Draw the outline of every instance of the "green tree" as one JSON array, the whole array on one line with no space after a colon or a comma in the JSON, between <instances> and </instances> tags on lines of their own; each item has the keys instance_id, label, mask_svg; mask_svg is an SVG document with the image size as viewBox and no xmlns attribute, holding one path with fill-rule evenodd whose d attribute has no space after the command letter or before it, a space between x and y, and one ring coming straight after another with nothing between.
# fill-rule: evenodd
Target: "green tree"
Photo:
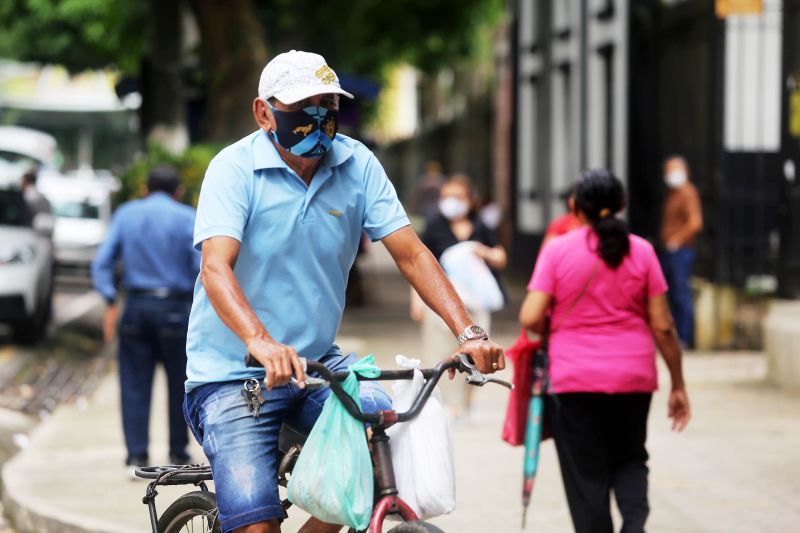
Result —
<instances>
[{"instance_id":1,"label":"green tree","mask_svg":"<svg viewBox=\"0 0 800 533\"><path fill-rule=\"evenodd\" d=\"M0 0L0 56L63 64L73 71L114 65L124 73L142 76L143 103L142 122L146 131L161 123L171 125L183 121L183 99L181 19L186 7L196 18L201 38L201 69L207 104L205 138L220 142L237 138L253 128L250 106L261 70L269 55L268 50L308 49L322 53L339 73L379 78L386 64L404 60L430 72L455 59L469 55L481 44L480 29L497 21L507 0L270 0L147 0Z\"/></svg>"},{"instance_id":2,"label":"green tree","mask_svg":"<svg viewBox=\"0 0 800 533\"><path fill-rule=\"evenodd\" d=\"M322 53L337 71L379 79L386 64L405 61L428 72L432 72L456 59L472 56L483 44L480 33L483 28L499 22L507 0L334 0L273 0L259 3L258 13L262 21L269 29L267 36L271 47L277 50L306 49Z\"/></svg>"},{"instance_id":3,"label":"green tree","mask_svg":"<svg viewBox=\"0 0 800 533\"><path fill-rule=\"evenodd\" d=\"M146 3L128 0L2 0L0 4L0 56L32 61L61 64L74 71L110 66L115 66L125 72L137 73L145 50L145 35L141 30L146 14Z\"/></svg>"}]
</instances>

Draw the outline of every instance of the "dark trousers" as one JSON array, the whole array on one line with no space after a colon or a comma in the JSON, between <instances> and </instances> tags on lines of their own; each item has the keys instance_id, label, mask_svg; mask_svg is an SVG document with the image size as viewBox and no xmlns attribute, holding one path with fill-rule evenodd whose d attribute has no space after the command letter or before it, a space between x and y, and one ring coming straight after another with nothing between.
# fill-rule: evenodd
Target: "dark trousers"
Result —
<instances>
[{"instance_id":1,"label":"dark trousers","mask_svg":"<svg viewBox=\"0 0 800 533\"><path fill-rule=\"evenodd\" d=\"M687 347L693 346L694 340L694 324L695 320L693 296L690 284L691 276L696 254L692 248L683 247L671 252L666 250L662 252L662 267L669 287L668 298L670 308L680 340Z\"/></svg>"},{"instance_id":2,"label":"dark trousers","mask_svg":"<svg viewBox=\"0 0 800 533\"><path fill-rule=\"evenodd\" d=\"M168 386L169 452L172 459L187 459L188 431L184 419L182 409L186 376L186 341L190 303L185 301L132 296L127 299L120 325L119 346L119 370L123 427L129 462L133 460L146 460L148 456L150 407L153 378L156 364L160 362L166 371Z\"/></svg>"},{"instance_id":3,"label":"dark trousers","mask_svg":"<svg viewBox=\"0 0 800 533\"><path fill-rule=\"evenodd\" d=\"M621 531L625 533L643 532L649 509L647 493L648 483L647 452L645 446L647 420L652 393L614 394L586 393L567 393L547 398L546 413L550 420L573 524L577 533L611 533L613 529L610 508L610 492L613 492L623 520Z\"/></svg>"}]
</instances>

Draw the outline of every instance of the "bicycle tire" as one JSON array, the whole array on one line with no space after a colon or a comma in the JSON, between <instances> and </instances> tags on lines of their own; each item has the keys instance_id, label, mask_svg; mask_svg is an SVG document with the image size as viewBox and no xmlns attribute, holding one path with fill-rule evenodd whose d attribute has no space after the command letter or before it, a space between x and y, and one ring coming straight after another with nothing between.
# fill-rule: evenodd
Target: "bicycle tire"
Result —
<instances>
[{"instance_id":1,"label":"bicycle tire","mask_svg":"<svg viewBox=\"0 0 800 533\"><path fill-rule=\"evenodd\" d=\"M200 519L201 528L197 530L212 533L221 533L221 526L219 521L215 495L207 491L194 491L181 496L167 508L158 520L159 530L163 533L178 533L189 523L194 524L196 519Z\"/></svg>"},{"instance_id":2,"label":"bicycle tire","mask_svg":"<svg viewBox=\"0 0 800 533\"><path fill-rule=\"evenodd\" d=\"M420 521L414 521L410 522L404 522L390 529L388 533L445 533L441 529L431 524Z\"/></svg>"}]
</instances>

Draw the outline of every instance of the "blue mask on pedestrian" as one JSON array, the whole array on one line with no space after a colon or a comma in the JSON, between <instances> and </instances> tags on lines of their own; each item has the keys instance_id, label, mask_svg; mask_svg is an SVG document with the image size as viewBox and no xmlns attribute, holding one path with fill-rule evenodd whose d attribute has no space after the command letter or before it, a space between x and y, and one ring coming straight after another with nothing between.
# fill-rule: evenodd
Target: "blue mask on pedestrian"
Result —
<instances>
[{"instance_id":1,"label":"blue mask on pedestrian","mask_svg":"<svg viewBox=\"0 0 800 533\"><path fill-rule=\"evenodd\" d=\"M297 111L281 111L269 104L277 123L276 130L270 133L278 144L293 154L302 157L314 158L323 156L330 148L338 129L337 112L320 106L309 106Z\"/></svg>"}]
</instances>

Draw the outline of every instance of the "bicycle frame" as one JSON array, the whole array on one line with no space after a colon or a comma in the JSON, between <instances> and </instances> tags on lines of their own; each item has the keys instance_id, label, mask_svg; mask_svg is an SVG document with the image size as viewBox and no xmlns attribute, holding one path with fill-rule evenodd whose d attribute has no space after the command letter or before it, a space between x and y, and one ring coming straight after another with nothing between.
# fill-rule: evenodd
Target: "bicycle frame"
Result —
<instances>
[{"instance_id":1,"label":"bicycle frame","mask_svg":"<svg viewBox=\"0 0 800 533\"><path fill-rule=\"evenodd\" d=\"M373 413L363 413L354 400L342 389L341 382L349 376L349 371L333 372L322 364L314 361L306 361L308 371L318 374L340 401L350 415L371 427L370 445L375 477L375 500L369 526L370 533L382 533L383 523L388 515L396 514L406 521L420 520L412 508L399 497L391 454L390 439L385 430L399 422L406 422L416 417L428 400L442 375L451 368L468 374L467 383L480 386L490 381L512 388L510 383L485 377L473 366L466 355L460 355L439 363L435 368L420 370L426 381L408 411L400 413L392 410ZM155 480L149 484L143 503L148 504L153 532L159 533L155 499L157 485L194 484L204 491L208 491L204 481L212 479L210 469L195 465L187 467L148 467L136 470L139 476ZM415 370L389 370L372 379L357 375L358 380L411 380ZM246 360L247 366L261 366L249 355Z\"/></svg>"},{"instance_id":2,"label":"bicycle frame","mask_svg":"<svg viewBox=\"0 0 800 533\"><path fill-rule=\"evenodd\" d=\"M390 440L382 426L372 426L372 435L370 441L372 448L372 456L375 467L375 481L377 485L377 500L374 504L372 516L370 522L369 531L373 533L381 533L384 520L390 514L398 514L406 521L414 521L420 519L406 502L399 498L391 456Z\"/></svg>"},{"instance_id":3,"label":"bicycle frame","mask_svg":"<svg viewBox=\"0 0 800 533\"><path fill-rule=\"evenodd\" d=\"M442 375L450 369L468 372L473 379L473 383L481 385L487 381L475 368L463 354L442 362L432 369L421 370L426 381L408 411L401 413L393 411L384 411L376 413L363 413L353 399L341 388L341 381L347 378L350 372L331 372L325 365L310 361L306 363L309 371L317 373L327 382L331 390L345 407L349 414L361 422L369 424L372 431L370 439L372 460L375 470L376 495L369 527L370 533L382 533L383 522L389 514L398 514L406 521L415 521L420 519L410 506L399 497L391 455L390 438L384 431L396 423L411 420L416 417L428 400ZM359 380L384 380L413 379L414 370L402 370L400 371L382 371L377 378L368 378L357 376ZM249 366L255 366L253 359L249 357L246 361ZM482 376L479 381L475 375Z\"/></svg>"}]
</instances>

